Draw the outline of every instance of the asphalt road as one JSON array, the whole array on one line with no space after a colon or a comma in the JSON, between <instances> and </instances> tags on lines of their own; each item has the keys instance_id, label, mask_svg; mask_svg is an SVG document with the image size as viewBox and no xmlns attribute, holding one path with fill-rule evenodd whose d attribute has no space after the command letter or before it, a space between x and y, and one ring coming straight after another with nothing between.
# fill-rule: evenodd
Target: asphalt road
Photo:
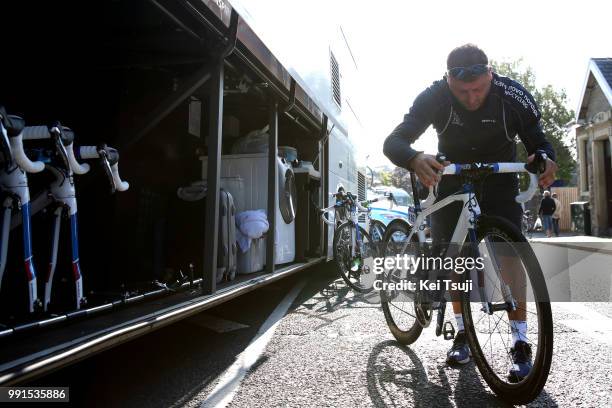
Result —
<instances>
[{"instance_id":1,"label":"asphalt road","mask_svg":"<svg viewBox=\"0 0 612 408\"><path fill-rule=\"evenodd\" d=\"M451 343L435 337L432 327L426 329L416 343L409 347L398 346L389 332L380 307L354 295L336 276L333 269L325 266L312 269L248 294L195 317L118 347L38 380L30 385L69 386L72 405L94 407L185 407L216 406L222 400L230 407L440 407L508 406L490 391L472 362L459 369L445 365L445 354ZM553 308L554 322L554 359L548 382L540 397L528 406L567 407L612 407L612 303L554 303ZM283 303L289 308L284 314Z\"/></svg>"}]
</instances>

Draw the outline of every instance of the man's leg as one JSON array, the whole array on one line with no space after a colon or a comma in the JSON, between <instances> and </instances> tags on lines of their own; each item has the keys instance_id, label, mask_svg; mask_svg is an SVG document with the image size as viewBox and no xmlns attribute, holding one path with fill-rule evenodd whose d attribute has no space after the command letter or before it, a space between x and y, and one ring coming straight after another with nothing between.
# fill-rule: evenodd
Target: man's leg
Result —
<instances>
[{"instance_id":1,"label":"man's leg","mask_svg":"<svg viewBox=\"0 0 612 408\"><path fill-rule=\"evenodd\" d=\"M525 330L527 321L526 300L526 272L522 263L517 256L510 256L510 254L505 254L498 257L499 264L503 281L510 287L511 294L517 304L516 310L507 313L511 324L513 339L513 344L519 340L526 341L526 331L522 333L518 330L515 334L516 325L511 322L518 322L525 323Z\"/></svg>"},{"instance_id":2,"label":"man's leg","mask_svg":"<svg viewBox=\"0 0 612 408\"><path fill-rule=\"evenodd\" d=\"M531 371L531 350L527 333L528 320L526 294L527 277L525 268L512 245L502 242L493 243L493 252L500 270L501 279L509 286L512 296L516 303L516 310L507 313L512 336L512 343L507 346L511 348L512 364L508 374L508 380L515 382L526 376ZM512 200L490 202L483 204L483 213L500 216L507 219L520 230L522 218L522 208ZM548 225L542 216L543 229ZM496 273L490 279L498 280ZM528 245L523 242L514 245ZM499 301L500 296L493 301ZM532 320L531 324L538 324Z\"/></svg>"},{"instance_id":3,"label":"man's leg","mask_svg":"<svg viewBox=\"0 0 612 408\"><path fill-rule=\"evenodd\" d=\"M511 354L513 363L508 372L508 380L511 382L519 382L529 374L532 368L532 351L527 331L528 322L527 318L526 285L527 279L526 272L522 263L518 257L505 254L499 258L502 278L504 282L509 285L513 299L516 303L516 310L508 312L509 323L512 337L512 346L510 350L505 351ZM537 321L532 321L531 324L537 327Z\"/></svg>"},{"instance_id":4,"label":"man's leg","mask_svg":"<svg viewBox=\"0 0 612 408\"><path fill-rule=\"evenodd\" d=\"M553 223L553 227L554 235L557 237L559 237L559 218L554 218L552 219Z\"/></svg>"},{"instance_id":5,"label":"man's leg","mask_svg":"<svg viewBox=\"0 0 612 408\"><path fill-rule=\"evenodd\" d=\"M552 216L550 216L549 219L549 225L550 237L554 236L553 235L553 223Z\"/></svg>"},{"instance_id":6,"label":"man's leg","mask_svg":"<svg viewBox=\"0 0 612 408\"><path fill-rule=\"evenodd\" d=\"M457 223L462 207L462 203L453 203L432 214L431 217L431 232L433 244L437 250L435 254L437 256L444 257L450 240ZM465 336L463 318L461 312L461 304L458 300L459 293L455 291L450 293L451 299L453 300L452 305L456 321L457 333L454 340L453 345L447 354L447 363L452 365L469 363L470 358L469 351L469 347ZM459 276L455 273L451 272L453 281ZM443 199L441 195L438 200Z\"/></svg>"},{"instance_id":7,"label":"man's leg","mask_svg":"<svg viewBox=\"0 0 612 408\"><path fill-rule=\"evenodd\" d=\"M542 218L543 228L547 238L550 238L552 235L552 226L551 217L548 215L542 215Z\"/></svg>"}]
</instances>

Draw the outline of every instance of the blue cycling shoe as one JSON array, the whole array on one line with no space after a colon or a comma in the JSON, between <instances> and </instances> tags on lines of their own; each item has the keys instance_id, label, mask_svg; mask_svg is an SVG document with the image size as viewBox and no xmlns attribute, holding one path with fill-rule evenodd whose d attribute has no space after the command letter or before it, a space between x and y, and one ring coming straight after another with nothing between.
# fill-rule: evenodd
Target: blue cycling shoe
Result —
<instances>
[{"instance_id":1,"label":"blue cycling shoe","mask_svg":"<svg viewBox=\"0 0 612 408\"><path fill-rule=\"evenodd\" d=\"M524 379L529 373L532 367L532 353L531 346L525 342L519 340L510 351L511 357L512 355L513 364L509 371L508 378L509 382L516 383Z\"/></svg>"},{"instance_id":2,"label":"blue cycling shoe","mask_svg":"<svg viewBox=\"0 0 612 408\"><path fill-rule=\"evenodd\" d=\"M450 365L465 364L470 361L470 352L469 347L467 343L465 332L462 330L457 332L453 342L453 345L447 354L447 358L446 362Z\"/></svg>"}]
</instances>

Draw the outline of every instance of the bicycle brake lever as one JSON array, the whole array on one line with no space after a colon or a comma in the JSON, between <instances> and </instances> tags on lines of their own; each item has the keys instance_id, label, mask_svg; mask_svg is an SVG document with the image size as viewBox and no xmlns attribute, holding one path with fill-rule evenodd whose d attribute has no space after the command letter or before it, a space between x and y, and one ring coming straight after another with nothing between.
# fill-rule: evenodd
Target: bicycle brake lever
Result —
<instances>
[{"instance_id":1,"label":"bicycle brake lever","mask_svg":"<svg viewBox=\"0 0 612 408\"><path fill-rule=\"evenodd\" d=\"M70 170L70 166L68 158L68 154L64 145L62 138L62 130L63 128L60 122L55 122L51 127L50 132L52 136L53 142L54 142L56 151L66 170Z\"/></svg>"},{"instance_id":2,"label":"bicycle brake lever","mask_svg":"<svg viewBox=\"0 0 612 408\"><path fill-rule=\"evenodd\" d=\"M541 150L537 150L535 153L534 159L532 162L525 165L525 169L531 173L536 174L540 174L544 173L546 169L546 165L548 157L545 151Z\"/></svg>"},{"instance_id":3,"label":"bicycle brake lever","mask_svg":"<svg viewBox=\"0 0 612 408\"><path fill-rule=\"evenodd\" d=\"M98 148L98 154L100 158L99 160L110 183L110 191L113 195L116 191L116 187L112 173L111 167L108 158L105 145Z\"/></svg>"}]
</instances>

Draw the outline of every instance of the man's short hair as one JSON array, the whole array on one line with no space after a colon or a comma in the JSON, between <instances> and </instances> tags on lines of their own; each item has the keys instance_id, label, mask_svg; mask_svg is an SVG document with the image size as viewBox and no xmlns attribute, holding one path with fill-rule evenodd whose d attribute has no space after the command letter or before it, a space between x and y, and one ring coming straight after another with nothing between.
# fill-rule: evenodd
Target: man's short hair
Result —
<instances>
[{"instance_id":1,"label":"man's short hair","mask_svg":"<svg viewBox=\"0 0 612 408\"><path fill-rule=\"evenodd\" d=\"M547 190L543 192L544 196L550 196L550 191Z\"/></svg>"},{"instance_id":2,"label":"man's short hair","mask_svg":"<svg viewBox=\"0 0 612 408\"><path fill-rule=\"evenodd\" d=\"M452 50L447 57L447 69L458 67L467 67L478 64L488 64L488 58L484 51L474 44L468 43Z\"/></svg>"}]
</instances>

